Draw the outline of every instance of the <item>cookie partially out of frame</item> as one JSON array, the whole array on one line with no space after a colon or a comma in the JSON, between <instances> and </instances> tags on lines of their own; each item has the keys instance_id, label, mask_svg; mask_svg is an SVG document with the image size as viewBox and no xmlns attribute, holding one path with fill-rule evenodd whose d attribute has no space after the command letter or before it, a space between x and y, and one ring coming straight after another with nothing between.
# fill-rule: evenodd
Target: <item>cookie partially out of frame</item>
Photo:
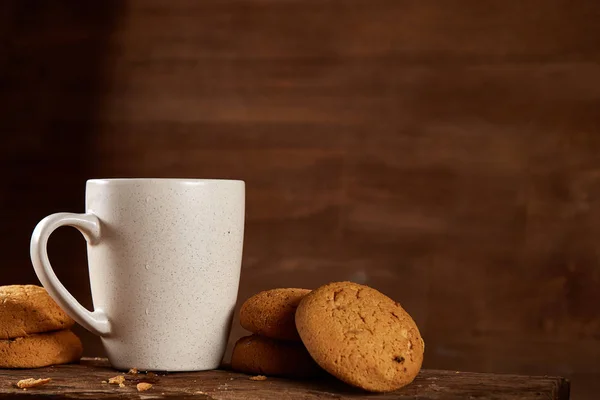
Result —
<instances>
[{"instance_id":1,"label":"cookie partially out of frame","mask_svg":"<svg viewBox=\"0 0 600 400\"><path fill-rule=\"evenodd\" d=\"M322 368L346 383L374 392L383 392L395 390L412 382L420 370L423 360L424 344L416 324L410 316L399 304L373 288L349 282L338 282L328 284L314 290L301 301L296 312L296 324L301 338L312 357Z\"/></svg>"},{"instance_id":2,"label":"cookie partially out of frame","mask_svg":"<svg viewBox=\"0 0 600 400\"><path fill-rule=\"evenodd\" d=\"M303 344L299 342L281 341L274 340L266 337L255 335L251 335L242 338L237 341L233 350L231 364L231 368L236 371L251 374L256 374L287 377L294 378L307 378L322 375L323 371L316 364L312 359Z\"/></svg>"},{"instance_id":3,"label":"cookie partially out of frame","mask_svg":"<svg viewBox=\"0 0 600 400\"><path fill-rule=\"evenodd\" d=\"M34 285L12 285L8 286L0 286L0 339L9 339L39 333L68 329L74 325L74 321L60 308L48 294L44 288Z\"/></svg>"},{"instance_id":4,"label":"cookie partially out of frame","mask_svg":"<svg viewBox=\"0 0 600 400\"><path fill-rule=\"evenodd\" d=\"M81 358L83 350L82 344L79 338L69 330L62 330L49 333L36 334L28 336L11 339L0 340L0 368L35 368L58 364L63 364L77 361Z\"/></svg>"},{"instance_id":5,"label":"cookie partially out of frame","mask_svg":"<svg viewBox=\"0 0 600 400\"><path fill-rule=\"evenodd\" d=\"M311 291L307 289L289 288L279 288L261 292L249 298L242 306L240 312L240 322L243 327L253 333L275 339L283 340L300 341L295 324L295 312L299 302Z\"/></svg>"}]
</instances>

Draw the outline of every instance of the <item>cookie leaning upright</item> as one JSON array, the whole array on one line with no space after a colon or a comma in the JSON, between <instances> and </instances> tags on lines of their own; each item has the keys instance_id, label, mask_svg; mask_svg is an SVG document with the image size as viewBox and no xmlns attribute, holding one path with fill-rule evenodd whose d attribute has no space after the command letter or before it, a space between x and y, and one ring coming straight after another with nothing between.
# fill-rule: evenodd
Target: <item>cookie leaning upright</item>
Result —
<instances>
[{"instance_id":1,"label":"cookie leaning upright","mask_svg":"<svg viewBox=\"0 0 600 400\"><path fill-rule=\"evenodd\" d=\"M0 286L0 339L9 339L39 333L67 329L73 326L74 322L54 301L48 294L44 288L33 285L12 285L8 286Z\"/></svg>"},{"instance_id":2,"label":"cookie leaning upright","mask_svg":"<svg viewBox=\"0 0 600 400\"><path fill-rule=\"evenodd\" d=\"M253 333L275 339L283 340L300 341L296 327L294 318L297 307L300 301L311 291L307 289L289 288L279 288L261 292L249 298L242 306L240 312L240 323L242 327Z\"/></svg>"},{"instance_id":3,"label":"cookie leaning upright","mask_svg":"<svg viewBox=\"0 0 600 400\"><path fill-rule=\"evenodd\" d=\"M347 383L371 391L382 392L395 390L412 382L420 370L423 359L424 344L416 324L407 312L397 303L380 292L369 287L349 282L338 282L328 284L314 290L301 301L297 309L295 318L297 329L304 344L315 361L325 370Z\"/></svg>"}]
</instances>

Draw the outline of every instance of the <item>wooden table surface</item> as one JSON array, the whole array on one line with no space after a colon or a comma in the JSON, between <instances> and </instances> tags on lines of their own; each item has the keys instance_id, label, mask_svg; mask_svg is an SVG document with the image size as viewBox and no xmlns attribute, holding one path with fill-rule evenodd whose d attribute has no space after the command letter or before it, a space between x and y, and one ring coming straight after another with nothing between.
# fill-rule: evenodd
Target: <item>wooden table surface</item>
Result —
<instances>
[{"instance_id":1,"label":"wooden table surface","mask_svg":"<svg viewBox=\"0 0 600 400\"><path fill-rule=\"evenodd\" d=\"M122 373L113 370L105 359L83 359L80 364L65 365L31 370L0 370L0 398L55 399L157 399L167 398L190 399L342 399L350 398L359 399L463 400L467 399L514 400L569 400L569 381L559 377L524 376L431 370L423 370L412 384L395 392L383 394L373 394L354 389L332 378L308 381L302 381L272 378L262 381L251 381L248 375L222 370L188 373L161 374L149 378L144 374L126 376L125 387L101 382ZM17 381L28 378L52 378L51 382L42 386L25 390L16 387ZM149 391L137 392L136 383L146 380L154 384Z\"/></svg>"}]
</instances>

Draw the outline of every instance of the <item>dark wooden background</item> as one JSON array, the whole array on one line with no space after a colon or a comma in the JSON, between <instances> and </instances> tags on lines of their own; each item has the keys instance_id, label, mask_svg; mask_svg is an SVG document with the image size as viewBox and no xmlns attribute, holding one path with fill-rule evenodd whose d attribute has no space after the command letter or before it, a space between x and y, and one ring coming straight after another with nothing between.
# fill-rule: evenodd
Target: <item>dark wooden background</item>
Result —
<instances>
[{"instance_id":1,"label":"dark wooden background","mask_svg":"<svg viewBox=\"0 0 600 400\"><path fill-rule=\"evenodd\" d=\"M0 284L37 282L28 258L29 235L39 218L56 211L83 211L85 179L93 177L209 177L244 179L247 183L247 225L240 300L262 289L283 286L315 287L331 280L352 280L374 286L400 301L415 317L427 342L425 367L485 371L564 375L573 379L573 399L593 399L600 387L592 382L600 376L600 55L600 1L492 0L215 0L60 2L10 0L0 3L0 248L3 255ZM51 240L51 258L60 277L84 304L91 305L83 239L74 230L59 231ZM101 355L100 341L80 329L88 355ZM243 334L236 326L233 339Z\"/></svg>"}]
</instances>

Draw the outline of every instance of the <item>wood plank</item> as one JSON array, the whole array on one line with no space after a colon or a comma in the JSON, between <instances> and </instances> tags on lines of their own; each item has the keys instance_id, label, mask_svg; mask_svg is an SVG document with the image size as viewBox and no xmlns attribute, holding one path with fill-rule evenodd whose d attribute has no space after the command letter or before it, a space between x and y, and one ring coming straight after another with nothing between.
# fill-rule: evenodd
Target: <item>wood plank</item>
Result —
<instances>
[{"instance_id":1,"label":"wood plank","mask_svg":"<svg viewBox=\"0 0 600 400\"><path fill-rule=\"evenodd\" d=\"M471 398L495 400L569 400L569 382L563 378L473 373L453 371L423 370L411 385L394 392L383 394L370 394L350 387L332 378L299 381L269 377L266 381L251 381L248 375L223 370L187 373L161 374L157 377L147 378L144 374L128 376L124 388L101 383L118 374L104 359L85 359L79 364L67 365L31 370L0 370L0 398L34 398L71 399L93 397L99 399L153 398L204 399L313 399L330 398L341 399L350 398L361 399L462 400ZM31 377L52 378L52 383L25 391L14 387L17 381ZM142 393L136 392L135 383L145 380L154 384L151 389Z\"/></svg>"}]
</instances>

